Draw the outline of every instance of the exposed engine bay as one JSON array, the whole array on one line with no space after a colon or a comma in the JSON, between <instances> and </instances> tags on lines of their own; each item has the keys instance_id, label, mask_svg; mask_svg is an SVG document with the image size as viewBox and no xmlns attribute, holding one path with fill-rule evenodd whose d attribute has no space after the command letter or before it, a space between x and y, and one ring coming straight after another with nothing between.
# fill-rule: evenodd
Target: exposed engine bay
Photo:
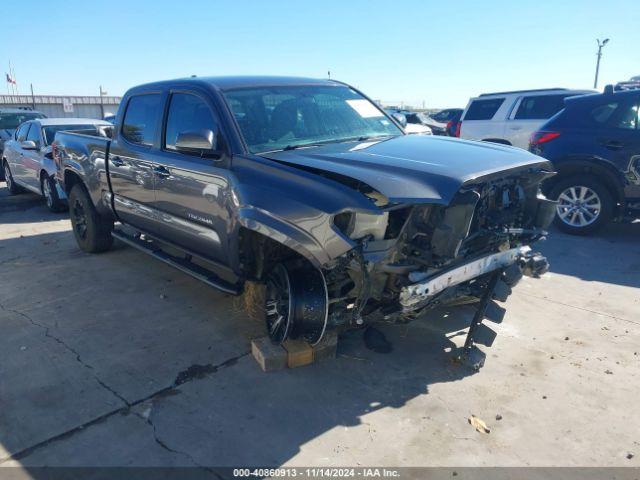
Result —
<instances>
[{"instance_id":1,"label":"exposed engine bay","mask_svg":"<svg viewBox=\"0 0 640 480\"><path fill-rule=\"evenodd\" d=\"M278 342L288 337L301 337L312 343L318 342L327 330L361 326L370 321L407 322L435 306L476 302L481 298L495 272L500 272L500 296L506 296L523 275L538 276L547 271L548 265L545 258L531 251L530 245L543 238L555 212L555 202L548 200L538 192L539 183L552 173L542 169L528 169L511 175L464 184L448 205L426 204L409 205L390 202L385 196L365 185L359 184L359 191L381 210L379 214L346 211L335 215L333 221L335 229L356 243L353 249L320 269L314 269L304 261L292 262L267 280L267 323L273 339ZM285 281L294 286L288 299L273 297ZM285 321L281 314L283 307L289 312Z\"/></svg>"}]
</instances>

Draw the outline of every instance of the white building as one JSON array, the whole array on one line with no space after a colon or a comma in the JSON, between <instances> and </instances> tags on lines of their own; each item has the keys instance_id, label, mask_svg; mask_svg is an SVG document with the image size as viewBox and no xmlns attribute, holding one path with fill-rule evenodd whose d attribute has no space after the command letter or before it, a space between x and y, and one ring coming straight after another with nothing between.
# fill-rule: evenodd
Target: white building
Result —
<instances>
[{"instance_id":1,"label":"white building","mask_svg":"<svg viewBox=\"0 0 640 480\"><path fill-rule=\"evenodd\" d=\"M74 117L103 119L106 115L115 114L121 101L121 97L109 96L72 96L24 95L0 95L0 108L29 108L40 112L51 118L64 117Z\"/></svg>"}]
</instances>

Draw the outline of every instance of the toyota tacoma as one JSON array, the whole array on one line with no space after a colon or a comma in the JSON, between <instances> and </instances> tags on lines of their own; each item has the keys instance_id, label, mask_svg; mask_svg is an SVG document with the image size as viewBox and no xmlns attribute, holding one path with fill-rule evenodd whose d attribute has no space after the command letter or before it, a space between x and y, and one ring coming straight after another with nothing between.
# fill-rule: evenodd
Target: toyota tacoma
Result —
<instances>
[{"instance_id":1,"label":"toyota tacoma","mask_svg":"<svg viewBox=\"0 0 640 480\"><path fill-rule=\"evenodd\" d=\"M299 337L315 345L329 329L356 327L375 321L404 322L437 305L478 301L485 307L490 295L503 300L523 273L536 277L547 270L547 261L529 247L542 237L555 212L555 204L540 194L539 183L554 173L548 161L521 149L444 137L406 135L397 121L358 90L339 81L275 77L219 77L164 81L131 88L122 100L111 139L75 133L59 132L55 144L58 180L68 194L73 233L82 251L101 252L109 249L115 237L227 293L240 294L249 283L263 286L264 300L261 306L267 329L274 342Z\"/></svg>"}]
</instances>

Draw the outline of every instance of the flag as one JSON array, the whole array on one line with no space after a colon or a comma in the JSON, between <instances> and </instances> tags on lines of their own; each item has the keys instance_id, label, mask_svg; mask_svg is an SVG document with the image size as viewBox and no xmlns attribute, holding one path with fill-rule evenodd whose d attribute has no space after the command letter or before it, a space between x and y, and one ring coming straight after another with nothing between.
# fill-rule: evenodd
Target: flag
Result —
<instances>
[{"instance_id":1,"label":"flag","mask_svg":"<svg viewBox=\"0 0 640 480\"><path fill-rule=\"evenodd\" d=\"M11 75L12 74L6 73L6 81L11 84L16 85L17 82L16 81Z\"/></svg>"}]
</instances>

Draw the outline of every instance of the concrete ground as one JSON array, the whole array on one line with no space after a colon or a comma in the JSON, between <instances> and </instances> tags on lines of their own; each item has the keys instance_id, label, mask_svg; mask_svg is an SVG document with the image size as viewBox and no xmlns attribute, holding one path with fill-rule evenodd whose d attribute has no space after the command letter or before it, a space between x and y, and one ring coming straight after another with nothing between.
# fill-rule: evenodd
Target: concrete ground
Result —
<instances>
[{"instance_id":1,"label":"concrete ground","mask_svg":"<svg viewBox=\"0 0 640 480\"><path fill-rule=\"evenodd\" d=\"M250 341L263 327L247 320L233 298L220 293L130 248L120 246L103 255L85 255L76 246L66 214L50 215L41 201L30 193L8 198L3 187L0 202L0 459L1 465L128 466L256 465L445 466L640 466L640 417L637 412L640 375L640 224L611 226L595 238L575 238L555 232L541 248L551 261L551 272L539 280L525 278L507 303L507 313L493 347L487 350L487 364L478 374L452 363L450 349L461 342L472 313L469 307L437 311L411 325L384 327L395 348L386 356L365 350L358 331L342 337L338 359L323 364L264 374L250 355ZM467 420L473 413L492 428L489 434L475 432Z\"/></svg>"}]
</instances>

